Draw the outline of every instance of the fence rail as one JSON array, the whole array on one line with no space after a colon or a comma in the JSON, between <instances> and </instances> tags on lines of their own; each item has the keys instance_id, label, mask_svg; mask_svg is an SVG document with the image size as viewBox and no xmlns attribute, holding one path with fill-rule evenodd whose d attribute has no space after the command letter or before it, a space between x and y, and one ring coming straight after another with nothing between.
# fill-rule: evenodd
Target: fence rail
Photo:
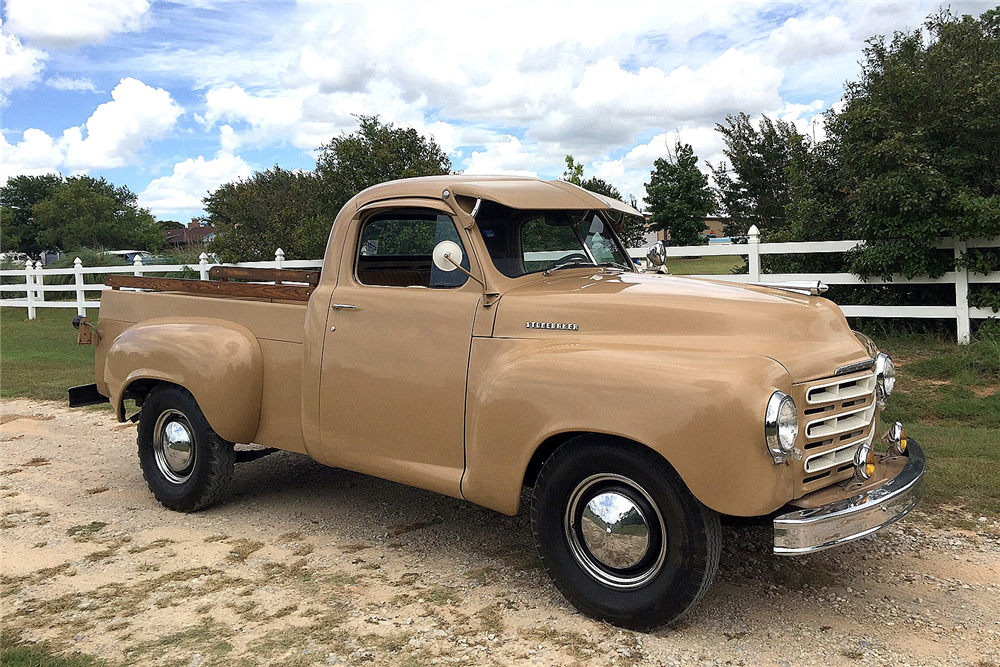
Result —
<instances>
[{"instance_id":1,"label":"fence rail","mask_svg":"<svg viewBox=\"0 0 1000 667\"><path fill-rule=\"evenodd\" d=\"M739 283L776 282L819 280L829 285L922 284L953 284L955 291L955 305L929 306L841 305L841 310L850 317L893 318L934 318L955 320L958 342L969 342L972 320L997 317L997 313L989 309L970 307L968 300L969 284L1000 283L1000 273L974 274L964 269L948 272L939 277L917 277L910 279L895 275L891 281L874 278L863 280L850 273L781 273L767 274L762 271L760 257L764 255L843 253L855 248L862 241L760 243L758 229L751 227L747 244L673 247L666 248L667 257L747 256L749 268L748 274L705 275L700 277ZM143 265L139 258L130 266L84 267L80 259L76 258L73 268L46 269L39 263L26 262L23 269L1 270L0 277L20 277L25 282L0 285L0 291L26 294L23 298L0 299L0 306L27 308L29 319L34 319L38 308L71 308L85 316L86 310L100 308L100 292L111 288L102 284L84 283L84 275L128 274L142 275L196 271L200 280L208 280L211 267L220 265L203 252L197 265ZM279 247L273 261L250 262L226 265L240 267L301 269L322 268L322 260L285 260L283 251ZM970 248L1000 248L1000 238L966 241L946 240L938 247L953 250L957 260ZM74 283L65 285L46 285L43 280L49 276L74 276ZM46 293L75 292L75 300L46 300ZM631 249L632 258L645 258L645 249ZM87 298L88 294L97 293L97 298Z\"/></svg>"}]
</instances>

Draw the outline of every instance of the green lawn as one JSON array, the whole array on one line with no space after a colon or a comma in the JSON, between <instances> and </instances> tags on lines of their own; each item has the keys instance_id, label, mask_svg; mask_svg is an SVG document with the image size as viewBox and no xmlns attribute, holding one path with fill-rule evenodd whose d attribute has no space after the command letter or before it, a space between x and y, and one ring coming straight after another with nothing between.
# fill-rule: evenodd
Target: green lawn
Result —
<instances>
[{"instance_id":1,"label":"green lawn","mask_svg":"<svg viewBox=\"0 0 1000 667\"><path fill-rule=\"evenodd\" d=\"M731 274L733 268L742 264L743 256L708 256L706 257L676 258L667 258L666 265L671 274L678 275L722 275Z\"/></svg>"},{"instance_id":2,"label":"green lawn","mask_svg":"<svg viewBox=\"0 0 1000 667\"><path fill-rule=\"evenodd\" d=\"M0 398L20 396L67 401L67 387L95 382L94 346L81 346L77 344L77 332L70 324L77 311L70 309L39 309L35 320L27 320L26 308L1 308L0 313ZM96 320L97 310L89 310L88 315Z\"/></svg>"},{"instance_id":3,"label":"green lawn","mask_svg":"<svg viewBox=\"0 0 1000 667\"><path fill-rule=\"evenodd\" d=\"M901 375L891 400L882 422L902 421L928 454L928 507L963 507L973 515L1000 514L1000 335L978 339L973 345L962 347L948 341L925 336L895 337L875 341L897 360ZM24 309L0 308L0 397L24 396L65 401L67 387L94 382L93 347L76 345L76 331L70 326L73 310L39 310L39 320L28 321ZM708 258L715 262L730 258ZM706 270L702 264L694 273Z\"/></svg>"},{"instance_id":4,"label":"green lawn","mask_svg":"<svg viewBox=\"0 0 1000 667\"><path fill-rule=\"evenodd\" d=\"M890 399L882 422L900 420L924 448L928 458L927 495L928 506L964 508L974 515L1000 515L1000 335L982 336L970 346L959 346L952 342L921 336L890 338L876 342L896 359L899 375L896 390Z\"/></svg>"}]
</instances>

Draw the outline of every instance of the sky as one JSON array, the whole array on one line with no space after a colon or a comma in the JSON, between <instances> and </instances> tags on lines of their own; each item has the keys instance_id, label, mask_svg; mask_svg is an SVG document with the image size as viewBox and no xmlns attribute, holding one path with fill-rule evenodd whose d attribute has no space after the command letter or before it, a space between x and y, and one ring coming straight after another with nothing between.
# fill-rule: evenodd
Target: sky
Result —
<instances>
[{"instance_id":1,"label":"sky","mask_svg":"<svg viewBox=\"0 0 1000 667\"><path fill-rule=\"evenodd\" d=\"M822 112L840 101L846 81L858 79L862 50L869 37L918 28L940 2L554 2L241 2L118 0L5 0L0 10L2 51L0 98L0 184L19 174L86 174L130 187L157 218L185 221L202 214L202 198L220 185L268 168L313 169L319 147L335 136L357 130L356 115L368 115L430 135L448 153L454 168L472 174L516 173L558 179L570 154L585 165L585 177L598 176L641 201L655 159L665 156L677 137L693 146L703 165L721 162L723 144L715 126L731 114L767 115L795 122L801 131L822 140ZM953 2L953 11L978 15L996 3Z\"/></svg>"}]
</instances>

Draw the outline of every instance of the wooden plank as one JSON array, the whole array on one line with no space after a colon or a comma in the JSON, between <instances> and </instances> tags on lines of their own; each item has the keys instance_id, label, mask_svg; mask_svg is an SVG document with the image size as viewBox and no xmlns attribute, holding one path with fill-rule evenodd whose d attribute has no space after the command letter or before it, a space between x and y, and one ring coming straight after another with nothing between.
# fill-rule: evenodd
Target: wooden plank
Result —
<instances>
[{"instance_id":1,"label":"wooden plank","mask_svg":"<svg viewBox=\"0 0 1000 667\"><path fill-rule=\"evenodd\" d=\"M313 286L276 285L206 281L185 279L156 278L135 276L109 276L105 282L113 289L126 288L186 292L195 294L274 299L279 300L308 301L313 290Z\"/></svg>"},{"instance_id":2,"label":"wooden plank","mask_svg":"<svg viewBox=\"0 0 1000 667\"><path fill-rule=\"evenodd\" d=\"M305 283L315 287L319 281L320 269L304 270L261 268L221 266L214 266L209 271L209 278L215 280L241 280L282 283L288 282Z\"/></svg>"}]
</instances>

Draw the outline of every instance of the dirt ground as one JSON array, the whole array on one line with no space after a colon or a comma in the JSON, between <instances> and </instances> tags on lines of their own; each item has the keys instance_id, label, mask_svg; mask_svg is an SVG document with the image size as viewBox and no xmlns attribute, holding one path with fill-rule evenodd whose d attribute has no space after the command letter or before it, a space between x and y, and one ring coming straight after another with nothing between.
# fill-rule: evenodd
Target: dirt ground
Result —
<instances>
[{"instance_id":1,"label":"dirt ground","mask_svg":"<svg viewBox=\"0 0 1000 667\"><path fill-rule=\"evenodd\" d=\"M795 559L771 556L769 525L734 521L725 525L722 560L715 584L695 612L677 627L648 634L624 631L583 617L561 598L536 561L526 511L511 518L459 501L317 464L302 456L280 453L238 466L231 495L222 505L188 516L159 507L144 484L135 455L135 425L120 425L104 410L69 410L56 403L4 400L0 433L2 617L3 631L125 664L204 666L218 664L446 664L879 665L1000 665L1000 522L997 517L972 517L976 530L940 530L919 513L879 535L833 551Z\"/></svg>"}]
</instances>

